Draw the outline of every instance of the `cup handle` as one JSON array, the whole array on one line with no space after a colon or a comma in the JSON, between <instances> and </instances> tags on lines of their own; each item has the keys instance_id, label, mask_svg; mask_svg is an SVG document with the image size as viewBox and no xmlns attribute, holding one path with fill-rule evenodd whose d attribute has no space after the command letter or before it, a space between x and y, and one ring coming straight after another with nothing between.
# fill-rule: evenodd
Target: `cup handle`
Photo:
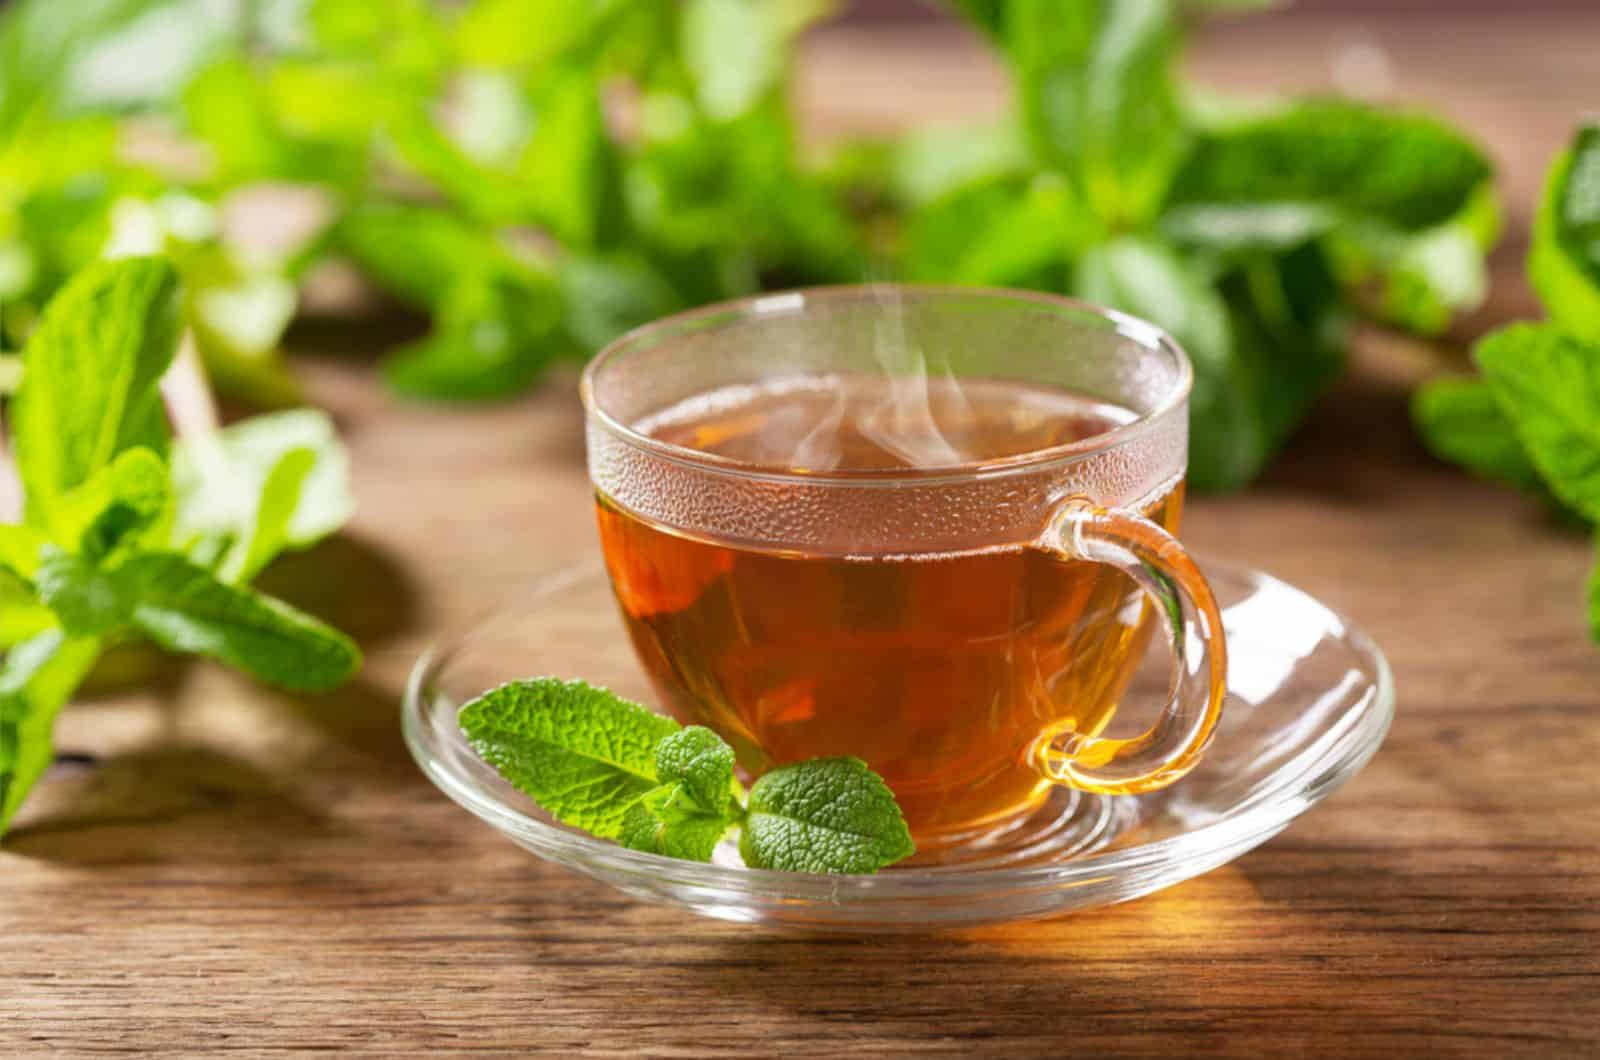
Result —
<instances>
[{"instance_id":1,"label":"cup handle","mask_svg":"<svg viewBox=\"0 0 1600 1060\"><path fill-rule=\"evenodd\" d=\"M1187 552L1173 536L1156 523L1133 511L1101 508L1077 498L1061 505L1037 544L1065 560L1085 560L1108 564L1130 576L1154 601L1172 651L1174 667L1166 705L1159 720L1144 734L1122 740L1066 731L1045 732L1031 748L1033 765L1050 780L1083 790L1109 794L1152 792L1173 782L1195 767L1220 718L1226 687L1226 651L1220 615L1210 587Z\"/></svg>"}]
</instances>

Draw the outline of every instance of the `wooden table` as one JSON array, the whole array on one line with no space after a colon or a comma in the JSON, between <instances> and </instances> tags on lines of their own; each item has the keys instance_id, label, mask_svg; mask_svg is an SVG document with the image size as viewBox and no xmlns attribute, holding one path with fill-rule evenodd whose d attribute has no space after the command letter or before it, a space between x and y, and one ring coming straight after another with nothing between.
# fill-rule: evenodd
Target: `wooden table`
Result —
<instances>
[{"instance_id":1,"label":"wooden table","mask_svg":"<svg viewBox=\"0 0 1600 1060\"><path fill-rule=\"evenodd\" d=\"M1600 649L1584 640L1578 599L1590 552L1522 499L1431 462L1408 435L1404 387L1440 355L1413 343L1365 341L1354 378L1324 402L1271 475L1245 495L1194 502L1187 537L1201 549L1264 566L1356 616L1391 654L1400 690L1399 715L1384 750L1358 779L1279 838L1221 871L1134 903L1051 922L890 941L784 937L644 906L530 858L458 810L424 781L402 749L395 718L403 674L431 633L500 597L532 569L589 551L588 499L572 380L560 380L522 403L476 412L407 407L382 393L364 359L336 352L372 345L363 327L304 332L302 364L318 398L338 415L354 455L361 513L350 533L272 571L270 586L360 635L370 654L365 677L337 696L305 702L260 691L209 666L177 665L141 676L156 692L108 693L72 708L60 727L64 758L0 853L0 1055L351 1049L389 1057L458 1050L586 1055L1193 1055L1596 1055L1600 1041ZM1204 42L1196 66L1210 81L1245 87L1327 85L1332 67L1393 81L1393 96L1429 100L1477 129L1503 164L1514 224L1491 307L1469 330L1531 308L1516 268L1521 229L1546 160L1584 104L1600 103L1600 16L1447 16L1361 22L1268 18L1231 23ZM994 108L995 75L959 38L877 31L818 44L801 87L823 125L871 129L905 118L909 102L942 117Z\"/></svg>"}]
</instances>

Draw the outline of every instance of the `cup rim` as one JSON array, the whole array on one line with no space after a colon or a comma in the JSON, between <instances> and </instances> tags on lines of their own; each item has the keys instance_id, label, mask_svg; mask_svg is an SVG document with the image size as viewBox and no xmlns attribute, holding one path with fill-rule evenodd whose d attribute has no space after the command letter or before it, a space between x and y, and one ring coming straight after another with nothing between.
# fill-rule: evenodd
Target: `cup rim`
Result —
<instances>
[{"instance_id":1,"label":"cup rim","mask_svg":"<svg viewBox=\"0 0 1600 1060\"><path fill-rule=\"evenodd\" d=\"M761 293L712 303L675 313L633 328L604 346L586 365L580 378L580 396L587 416L626 443L665 459L689 466L752 478L813 483L969 479L1083 459L1134 441L1183 408L1192 390L1194 374L1190 357L1169 333L1148 321L1120 311L1063 295L1015 288L913 283L873 283L849 285L824 285ZM718 317L727 317L726 324L798 314L821 304L880 301L885 290L906 299L956 298L974 301L1026 303L1056 311L1096 317L1116 333L1173 359L1179 374L1170 389L1152 409L1097 435L1009 456L929 467L803 469L760 464L660 440L626 425L601 406L595 387L596 376L611 362L641 346L676 332L692 333Z\"/></svg>"}]
</instances>

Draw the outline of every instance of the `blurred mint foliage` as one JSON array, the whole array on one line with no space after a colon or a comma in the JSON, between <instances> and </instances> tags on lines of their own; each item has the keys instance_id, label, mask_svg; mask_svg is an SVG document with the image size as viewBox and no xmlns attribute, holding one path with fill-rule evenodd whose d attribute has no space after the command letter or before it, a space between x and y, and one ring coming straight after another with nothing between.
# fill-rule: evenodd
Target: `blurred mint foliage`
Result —
<instances>
[{"instance_id":1,"label":"blurred mint foliage","mask_svg":"<svg viewBox=\"0 0 1600 1060\"><path fill-rule=\"evenodd\" d=\"M1528 264L1529 276L1548 316L1544 323L1514 323L1489 334L1477 343L1472 354L1482 374L1477 378L1442 378L1423 385L1413 398L1413 416L1422 439L1434 453L1481 476L1533 492L1570 523L1600 527L1600 122L1582 125L1553 164L1536 220ZM1600 642L1600 533L1596 534L1597 559L1584 597L1594 639Z\"/></svg>"},{"instance_id":2,"label":"blurred mint foliage","mask_svg":"<svg viewBox=\"0 0 1600 1060\"><path fill-rule=\"evenodd\" d=\"M296 289L280 263L223 242L217 200L169 160L140 158L140 122L155 122L204 51L231 46L237 27L211 13L216 5L171 0L25 0L0 11L0 349L16 350L33 329L46 302L74 272L96 260L167 252L184 273L185 314L218 387L265 404L291 404L299 392L276 356L278 339L295 311Z\"/></svg>"},{"instance_id":3,"label":"blurred mint foliage","mask_svg":"<svg viewBox=\"0 0 1600 1060\"><path fill-rule=\"evenodd\" d=\"M905 207L904 269L912 278L1059 290L1145 316L1173 334L1195 361L1190 482L1202 491L1238 488L1255 478L1327 384L1341 372L1348 327L1358 311L1429 334L1484 296L1484 254L1498 231L1491 169L1482 151L1454 128L1429 116L1337 99L1248 102L1207 100L1183 83L1177 72L1185 10L1253 5L1172 3L1168 0L1090 0L1065 6L1048 0L955 0L998 48L1013 73L1016 117L1006 136L979 129L963 141L947 133L942 185L898 160L930 151L918 137L887 149L878 193Z\"/></svg>"},{"instance_id":4,"label":"blurred mint foliage","mask_svg":"<svg viewBox=\"0 0 1600 1060\"><path fill-rule=\"evenodd\" d=\"M0 16L0 206L0 286L7 342L16 345L66 274L98 256L165 251L184 273L187 315L218 386L263 402L294 397L275 351L307 269L340 259L431 320L426 336L388 355L383 373L396 390L425 399L484 400L521 392L559 358L582 358L629 327L684 307L767 288L888 278L1033 287L1094 298L1153 319L1181 340L1196 361L1191 482L1199 489L1239 488L1259 472L1341 365L1348 322L1359 310L1416 331L1436 331L1483 295L1483 254L1497 227L1490 172L1481 150L1432 117L1339 100L1234 103L1205 98L1178 76L1184 24L1193 16L1265 6L1255 0L960 0L955 4L993 43L1013 75L1014 113L984 129L913 131L891 142L842 144L813 159L798 144L786 86L795 37L833 6L826 0L352 0L21 0ZM263 184L313 189L321 207L316 225L268 252L235 238L225 222L230 202ZM137 132L178 148L166 154L129 150Z\"/></svg>"}]
</instances>

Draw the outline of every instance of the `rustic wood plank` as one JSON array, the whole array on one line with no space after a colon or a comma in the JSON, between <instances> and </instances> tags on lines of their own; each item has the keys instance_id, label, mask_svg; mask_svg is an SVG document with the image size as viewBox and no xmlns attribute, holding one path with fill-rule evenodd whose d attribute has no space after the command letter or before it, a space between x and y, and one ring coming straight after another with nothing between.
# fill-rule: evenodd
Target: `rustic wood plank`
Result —
<instances>
[{"instance_id":1,"label":"rustic wood plank","mask_svg":"<svg viewBox=\"0 0 1600 1060\"><path fill-rule=\"evenodd\" d=\"M394 724L402 676L431 632L473 613L531 572L590 549L578 414L570 377L512 405L469 413L400 405L373 385L362 325L302 332L306 375L348 432L362 511L352 532L272 571L271 586L361 635L371 662L357 685L316 702L268 694L211 668L125 657L115 680L65 716L60 743L69 750L0 854L0 1056L349 1050L394 1057L452 1051L562 1055L1093 1055L1593 1055L1600 1043L1600 654L1582 635L1578 598L1589 550L1522 500L1433 463L1408 436L1404 386L1441 356L1425 347L1368 337L1357 376L1326 400L1266 481L1243 496L1195 501L1186 536L1201 549L1259 564L1349 611L1390 651L1400 685L1400 713L1385 751L1343 792L1264 848L1213 874L1135 903L1052 922L898 940L798 939L652 909L533 860L450 805L410 765ZM1328 85L1338 50L1353 41L1388 48L1394 97L1434 102L1481 132L1501 160L1520 224L1547 159L1581 106L1596 102L1594 14L1246 21L1211 32L1195 62L1210 81L1244 87ZM803 92L823 128L880 128L914 111L948 119L993 109L998 82L963 40L899 30L822 41L808 64ZM1500 260L1495 303L1474 326L1528 309L1514 237Z\"/></svg>"}]
</instances>

